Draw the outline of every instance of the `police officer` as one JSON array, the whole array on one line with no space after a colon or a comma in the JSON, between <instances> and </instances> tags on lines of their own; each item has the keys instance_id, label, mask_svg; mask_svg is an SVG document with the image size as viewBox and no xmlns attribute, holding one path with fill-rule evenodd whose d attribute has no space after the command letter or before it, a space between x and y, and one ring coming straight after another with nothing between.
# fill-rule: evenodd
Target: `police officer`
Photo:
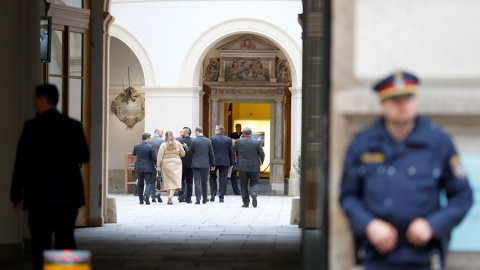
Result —
<instances>
[{"instance_id":1,"label":"police officer","mask_svg":"<svg viewBox=\"0 0 480 270\"><path fill-rule=\"evenodd\" d=\"M348 149L345 160L341 186L340 203L348 217L355 237L366 240L364 262L366 270L416 269L442 269L443 259L442 241L463 218L472 204L472 192L468 183L458 155L452 142L447 134L428 120L417 115L417 102L415 96L418 80L414 75L404 72L398 72L382 80L373 87L378 94L383 117L364 131L356 135ZM441 190L445 191L449 203L442 206L439 199Z\"/></svg>"}]
</instances>

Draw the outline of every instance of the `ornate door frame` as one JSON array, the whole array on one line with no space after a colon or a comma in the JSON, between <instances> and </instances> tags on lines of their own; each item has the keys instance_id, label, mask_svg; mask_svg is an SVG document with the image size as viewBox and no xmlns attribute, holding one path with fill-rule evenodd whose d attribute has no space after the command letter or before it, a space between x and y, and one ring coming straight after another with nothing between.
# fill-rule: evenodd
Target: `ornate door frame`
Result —
<instances>
[{"instance_id":1,"label":"ornate door frame","mask_svg":"<svg viewBox=\"0 0 480 270\"><path fill-rule=\"evenodd\" d=\"M209 119L209 123L220 123L223 108L222 103L270 103L270 117L271 121L270 130L272 146L270 150L271 162L270 177L269 182L272 188L278 194L283 194L284 190L285 142L285 100L286 102L285 88L289 86L289 83L270 83L234 82L204 82L210 88L209 103L209 110L210 114ZM214 134L215 125L210 125L209 129L210 134Z\"/></svg>"}]
</instances>

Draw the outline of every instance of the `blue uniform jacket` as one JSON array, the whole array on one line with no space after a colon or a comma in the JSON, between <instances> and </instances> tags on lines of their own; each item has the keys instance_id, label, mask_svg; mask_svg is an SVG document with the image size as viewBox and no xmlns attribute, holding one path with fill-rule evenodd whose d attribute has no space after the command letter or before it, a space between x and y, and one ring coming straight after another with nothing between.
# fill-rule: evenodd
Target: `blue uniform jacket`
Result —
<instances>
[{"instance_id":1,"label":"blue uniform jacket","mask_svg":"<svg viewBox=\"0 0 480 270\"><path fill-rule=\"evenodd\" d=\"M424 217L432 226L434 233L434 239L438 240L447 235L463 218L472 204L472 192L461 166L455 149L449 137L441 130L428 120L422 117L417 117L414 129L404 142L398 143L393 141L385 129L384 120L382 119L366 130L358 134L353 140L347 152L344 164L344 171L341 186L340 203L347 215L354 233L358 237L365 237L365 230L368 223L375 218L379 218L393 224L399 232L399 239L405 238L405 233L410 223L417 217ZM407 243L397 245L395 250L384 256L379 255L373 248L367 249L365 261L383 260L393 263L405 263L424 264L428 263L428 252L427 248L416 249ZM441 190L444 190L449 204L442 208L439 198Z\"/></svg>"}]
</instances>

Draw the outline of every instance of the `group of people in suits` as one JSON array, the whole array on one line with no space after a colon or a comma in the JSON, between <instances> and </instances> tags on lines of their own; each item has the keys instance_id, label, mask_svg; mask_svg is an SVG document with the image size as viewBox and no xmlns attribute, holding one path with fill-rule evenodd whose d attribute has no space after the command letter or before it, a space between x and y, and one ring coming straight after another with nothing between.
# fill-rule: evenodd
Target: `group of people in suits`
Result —
<instances>
[{"instance_id":1,"label":"group of people in suits","mask_svg":"<svg viewBox=\"0 0 480 270\"><path fill-rule=\"evenodd\" d=\"M210 139L204 136L202 127L196 127L195 132L195 139L190 138L191 128L185 127L180 131L180 137L174 138L171 131L166 132L165 140L162 139L163 131L157 128L153 139L149 133L142 134L142 142L135 145L132 153L137 159L134 170L138 175L137 187L140 203L150 204L149 197L156 198L161 202L160 195L156 193L154 171L161 172L160 192L168 192L168 204L173 204L172 200L174 193L178 190L178 198L180 202L192 203L193 182L195 185L196 204L214 202L218 193L219 202L224 202L227 186L229 173L235 195L242 195L243 207L249 207L251 195L253 207L257 206L258 189L260 177L260 167L263 163L265 156L262 146L262 141L252 138L252 130L248 126L241 133L241 126L237 123L236 130L230 138L224 135L224 127L220 125L216 126L215 133ZM239 190L236 175L238 169L241 183L241 190ZM209 179L211 199L207 198L207 183ZM219 180L217 186L217 171Z\"/></svg>"}]
</instances>

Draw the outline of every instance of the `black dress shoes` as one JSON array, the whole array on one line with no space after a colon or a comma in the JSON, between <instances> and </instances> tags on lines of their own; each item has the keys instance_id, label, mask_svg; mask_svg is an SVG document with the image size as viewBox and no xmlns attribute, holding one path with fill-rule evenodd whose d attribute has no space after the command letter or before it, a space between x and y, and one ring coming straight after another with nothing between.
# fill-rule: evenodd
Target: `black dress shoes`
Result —
<instances>
[{"instance_id":1,"label":"black dress shoes","mask_svg":"<svg viewBox=\"0 0 480 270\"><path fill-rule=\"evenodd\" d=\"M195 204L200 204L200 201L196 201Z\"/></svg>"},{"instance_id":2,"label":"black dress shoes","mask_svg":"<svg viewBox=\"0 0 480 270\"><path fill-rule=\"evenodd\" d=\"M208 201L209 200L203 200L203 204L206 204Z\"/></svg>"},{"instance_id":3,"label":"black dress shoes","mask_svg":"<svg viewBox=\"0 0 480 270\"><path fill-rule=\"evenodd\" d=\"M140 204L144 204L143 200L138 203Z\"/></svg>"},{"instance_id":4,"label":"black dress shoes","mask_svg":"<svg viewBox=\"0 0 480 270\"><path fill-rule=\"evenodd\" d=\"M224 198L220 198L219 202L222 203L224 202Z\"/></svg>"},{"instance_id":5,"label":"black dress shoes","mask_svg":"<svg viewBox=\"0 0 480 270\"><path fill-rule=\"evenodd\" d=\"M162 203L162 200L159 194L158 196L157 194L156 198L157 198L159 203Z\"/></svg>"},{"instance_id":6,"label":"black dress shoes","mask_svg":"<svg viewBox=\"0 0 480 270\"><path fill-rule=\"evenodd\" d=\"M215 200L215 196L212 196L210 199L211 202L214 202Z\"/></svg>"},{"instance_id":7,"label":"black dress shoes","mask_svg":"<svg viewBox=\"0 0 480 270\"><path fill-rule=\"evenodd\" d=\"M183 193L185 194L183 194L180 196L179 197L179 202L185 202L185 197L186 199L187 194Z\"/></svg>"},{"instance_id":8,"label":"black dress shoes","mask_svg":"<svg viewBox=\"0 0 480 270\"><path fill-rule=\"evenodd\" d=\"M154 196L152 199L152 202L156 202L156 200Z\"/></svg>"},{"instance_id":9,"label":"black dress shoes","mask_svg":"<svg viewBox=\"0 0 480 270\"><path fill-rule=\"evenodd\" d=\"M192 203L191 199L190 201L186 201L187 204L191 204Z\"/></svg>"},{"instance_id":10,"label":"black dress shoes","mask_svg":"<svg viewBox=\"0 0 480 270\"><path fill-rule=\"evenodd\" d=\"M257 206L257 195L253 195L251 196L252 198L252 205L255 209Z\"/></svg>"},{"instance_id":11,"label":"black dress shoes","mask_svg":"<svg viewBox=\"0 0 480 270\"><path fill-rule=\"evenodd\" d=\"M146 205L150 205L150 203L149 198L146 198L145 201Z\"/></svg>"},{"instance_id":12,"label":"black dress shoes","mask_svg":"<svg viewBox=\"0 0 480 270\"><path fill-rule=\"evenodd\" d=\"M242 207L244 208L248 208L249 206L250 205L243 204Z\"/></svg>"}]
</instances>

